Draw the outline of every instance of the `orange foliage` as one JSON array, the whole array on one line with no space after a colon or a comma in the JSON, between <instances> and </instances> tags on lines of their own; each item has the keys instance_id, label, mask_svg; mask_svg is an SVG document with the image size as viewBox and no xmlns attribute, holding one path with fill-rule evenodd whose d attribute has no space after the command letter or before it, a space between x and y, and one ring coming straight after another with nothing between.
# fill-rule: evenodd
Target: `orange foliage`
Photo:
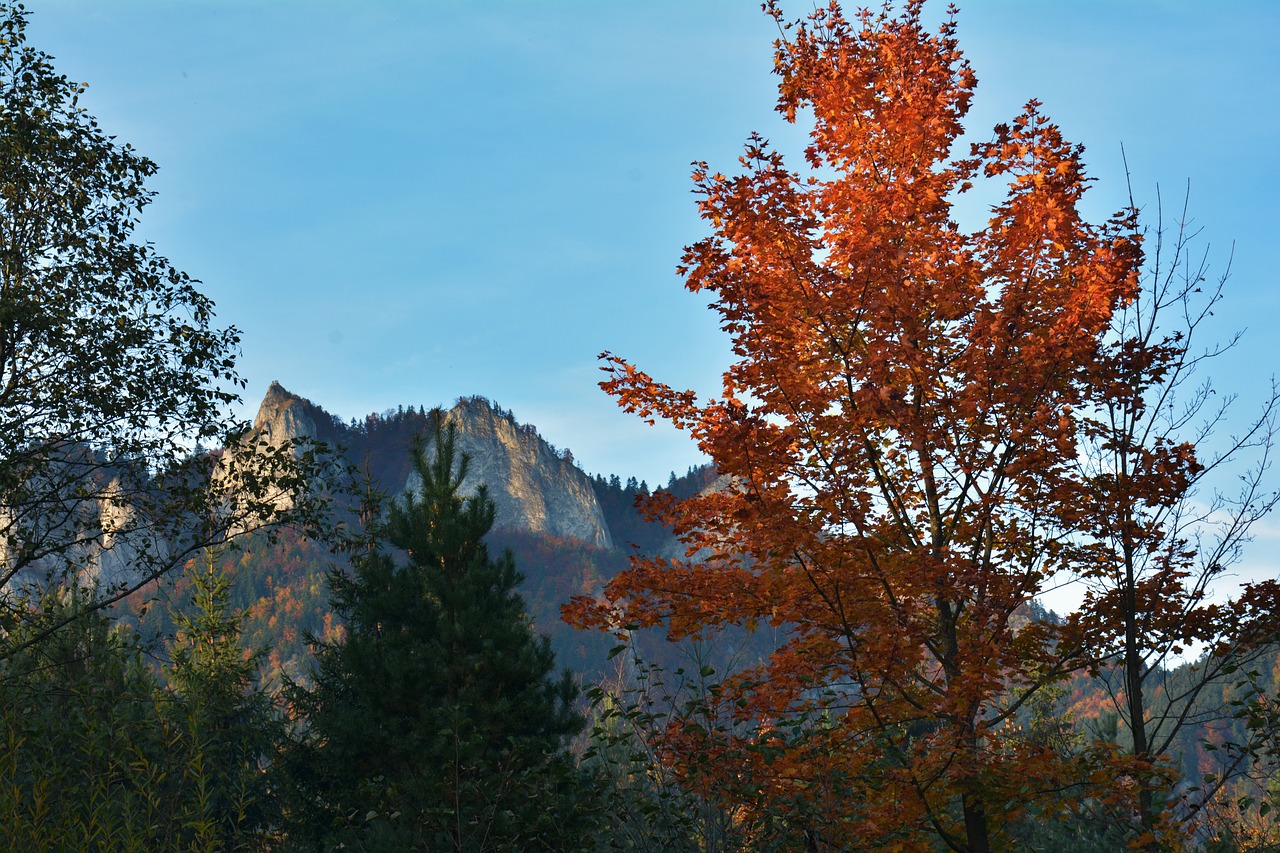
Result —
<instances>
[{"instance_id":1,"label":"orange foliage","mask_svg":"<svg viewBox=\"0 0 1280 853\"><path fill-rule=\"evenodd\" d=\"M1091 395L1085 383L1116 309L1136 294L1141 253L1132 211L1099 228L1083 220L1076 209L1086 184L1078 147L1068 144L1035 102L966 157L951 156L976 81L956 44L954 19L932 34L921 24L921 2L908 2L901 14L844 16L835 3L787 29L776 50L780 111L791 121L812 117L806 171L790 171L763 138L752 136L733 178L697 163L693 176L711 236L687 248L680 270L690 291L709 294L736 353L720 398L702 402L606 352L604 388L628 411L687 430L732 486L683 501L657 495L648 506L687 544L687 559L638 559L606 588L603 601L579 596L566 611L579 626L607 629L665 624L672 638L703 635L729 624L784 629L787 640L764 664L725 679L698 715L673 719L668 750L695 787L737 809L786 809L827 843L911 847L926 833L956 849L985 850L1024 807L1054 798L1068 759L1046 750L1000 750L995 737L1023 699L1080 664L1068 656L1078 645L1052 625L1016 625L1013 617L1067 561L1060 537L1077 522L1070 483L1077 433L1076 411ZM1007 190L984 229L968 235L952 219L953 200L980 180L1001 181Z\"/></svg>"}]
</instances>

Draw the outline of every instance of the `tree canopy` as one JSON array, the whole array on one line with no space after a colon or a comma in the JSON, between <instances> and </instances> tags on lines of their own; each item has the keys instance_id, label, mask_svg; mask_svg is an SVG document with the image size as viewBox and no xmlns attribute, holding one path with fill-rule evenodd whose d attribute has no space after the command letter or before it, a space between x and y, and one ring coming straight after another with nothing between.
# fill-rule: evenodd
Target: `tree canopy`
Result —
<instances>
[{"instance_id":1,"label":"tree canopy","mask_svg":"<svg viewBox=\"0 0 1280 853\"><path fill-rule=\"evenodd\" d=\"M0 6L0 588L69 578L98 583L102 602L125 593L181 565L207 543L226 534L272 523L304 505L303 455L262 442L245 443L245 428L229 413L243 383L234 370L240 336L235 328L217 325L213 304L192 279L136 234L141 216L154 194L145 185L157 165L101 128L78 101L85 87L56 72L49 56L25 43L26 13L20 3ZM237 452L206 453L199 447L217 442Z\"/></svg>"},{"instance_id":2,"label":"tree canopy","mask_svg":"<svg viewBox=\"0 0 1280 853\"><path fill-rule=\"evenodd\" d=\"M1162 376L1161 357L1124 372L1135 347L1123 317L1142 292L1143 233L1132 205L1101 225L1085 221L1079 205L1088 184L1080 146L1070 143L1034 100L986 141L956 153L976 81L958 46L954 14L934 33L922 21L923 2L846 16L835 2L792 25L775 2L765 4L783 32L775 50L781 114L811 127L804 167L796 170L761 137L752 135L733 177L696 163L693 179L710 236L686 248L680 270L690 291L709 295L735 353L717 400L667 386L618 356L604 353L605 388L629 411L688 430L728 485L686 500L650 498L648 512L672 525L688 547L684 559L639 558L596 599L579 598L567 610L576 623L616 631L663 624L673 639L712 634L726 625L769 626L785 638L768 660L724 678L693 713L671 718L667 751L696 789L747 815L780 820L811 849L934 844L965 851L993 850L1029 813L1049 818L1071 808L1061 791L1141 819L1130 836L1146 844L1159 832L1147 793L1159 775L1149 752L1124 757L1104 742L1065 752L1020 732L1020 716L1064 676L1110 660L1094 640L1102 616L1055 623L1028 618L1029 603L1056 582L1099 571L1097 504L1081 498L1103 482L1079 464L1088 438L1114 449L1097 413L1141 400ZM1143 473L1122 483L1127 500L1157 506L1184 492L1197 464L1192 446L1140 434L1124 452L1143 455ZM968 232L958 223L954 205L978 184L1004 188L984 227Z\"/></svg>"}]
</instances>

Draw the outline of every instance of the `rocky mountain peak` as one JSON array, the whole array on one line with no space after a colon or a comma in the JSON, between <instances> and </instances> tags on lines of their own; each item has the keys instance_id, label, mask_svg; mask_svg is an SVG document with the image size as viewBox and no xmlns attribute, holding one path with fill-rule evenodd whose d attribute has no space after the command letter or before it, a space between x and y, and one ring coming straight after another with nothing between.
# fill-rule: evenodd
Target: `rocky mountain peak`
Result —
<instances>
[{"instance_id":1,"label":"rocky mountain peak","mask_svg":"<svg viewBox=\"0 0 1280 853\"><path fill-rule=\"evenodd\" d=\"M458 450L472 457L467 477L463 483L463 491L472 494L481 483L486 484L496 510L495 529L533 532L576 539L605 549L614 545L590 478L572 463L571 457L559 453L541 438L534 426L517 423L513 415L482 397L462 398L445 416L445 424L455 426ZM411 477L409 488L416 486Z\"/></svg>"},{"instance_id":2,"label":"rocky mountain peak","mask_svg":"<svg viewBox=\"0 0 1280 853\"><path fill-rule=\"evenodd\" d=\"M277 381L273 381L268 388L254 421L254 431L265 434L273 444L280 444L296 438L328 439L332 419L310 401L288 391Z\"/></svg>"},{"instance_id":3,"label":"rocky mountain peak","mask_svg":"<svg viewBox=\"0 0 1280 853\"><path fill-rule=\"evenodd\" d=\"M483 482L496 508L495 529L576 539L601 548L614 546L608 525L590 478L573 464L570 454L559 452L541 438L535 427L517 422L513 414L479 396L461 398L444 416L444 423L456 427L458 450L472 457L463 491L472 494ZM345 426L321 408L272 381L254 420L254 431L276 445L298 438L316 439L346 450L352 461L371 469L382 488L393 494L416 485L412 476L406 484L409 446L413 437L429 430L429 418L421 408L391 410Z\"/></svg>"}]
</instances>

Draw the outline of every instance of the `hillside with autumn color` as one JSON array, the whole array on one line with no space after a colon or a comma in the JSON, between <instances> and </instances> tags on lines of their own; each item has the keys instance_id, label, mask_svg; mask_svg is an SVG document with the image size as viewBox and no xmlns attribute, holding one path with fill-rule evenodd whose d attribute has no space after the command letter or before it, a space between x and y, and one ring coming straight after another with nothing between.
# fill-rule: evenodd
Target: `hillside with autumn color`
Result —
<instances>
[{"instance_id":1,"label":"hillside with autumn color","mask_svg":"<svg viewBox=\"0 0 1280 853\"><path fill-rule=\"evenodd\" d=\"M525 580L520 587L533 626L551 639L558 660L590 683L608 669L608 652L615 643L609 638L571 628L560 617L560 608L574 596L595 595L626 566L629 555L671 550L676 544L670 527L643 518L636 501L651 494L648 484L629 477L578 474L602 514L603 534L589 533L593 539L607 539L609 547L543 528L531 530L514 491L504 482L485 483L492 493L514 493L508 523L490 533L486 541L494 551L510 550ZM330 642L340 635L340 623L330 609L327 573L349 569L349 558L291 529L241 540L218 558L220 569L234 579L233 605L245 612L244 637L248 648L265 650L262 679L276 685L286 678L307 678L311 637ZM393 499L407 487L412 442L429 430L428 413L421 407L400 407L344 424L317 405L273 385L263 402L255 428L277 438L319 440L336 450L371 486ZM483 422L469 414L463 421L462 437L471 439L472 464L484 468L488 456L506 452L499 440L467 432L496 420L545 450L538 459L558 467L573 466L571 454L546 443L533 426L518 423L510 412L480 397L461 400L458 410L484 413ZM126 603L129 620L143 636L160 637L173 630L171 610L190 598L189 580L160 581ZM704 466L671 477L659 491L680 498L692 496L714 483L714 470ZM350 525L354 518L353 498L347 497L333 511ZM536 466L517 475L527 480L541 477ZM657 657L669 658L660 644L652 645Z\"/></svg>"}]
</instances>

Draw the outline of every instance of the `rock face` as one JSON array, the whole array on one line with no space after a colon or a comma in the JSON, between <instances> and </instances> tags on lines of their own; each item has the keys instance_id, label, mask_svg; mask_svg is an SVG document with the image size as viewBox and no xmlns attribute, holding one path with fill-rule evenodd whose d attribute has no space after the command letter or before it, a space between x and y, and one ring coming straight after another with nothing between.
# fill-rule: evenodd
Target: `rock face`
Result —
<instances>
[{"instance_id":1,"label":"rock face","mask_svg":"<svg viewBox=\"0 0 1280 853\"><path fill-rule=\"evenodd\" d=\"M255 455L266 447L277 448L287 446L296 439L321 441L334 439L333 419L309 401L287 391L278 382L272 381L254 419L253 427L242 440L242 444L225 447L222 463L215 472L215 483L223 489L235 492L237 480L263 463L255 460ZM297 505L297 496L290 492L281 492L273 496L265 496L278 512L288 511ZM230 532L234 534L244 533L262 519L253 518L231 526ZM295 445L293 453L298 454L302 451Z\"/></svg>"},{"instance_id":2,"label":"rock face","mask_svg":"<svg viewBox=\"0 0 1280 853\"><path fill-rule=\"evenodd\" d=\"M122 490L118 479L111 482L99 503L99 516L98 525L101 531L100 543L94 562L98 582L103 588L130 581L141 550L138 533L129 534L135 523L135 509L119 499Z\"/></svg>"},{"instance_id":3,"label":"rock face","mask_svg":"<svg viewBox=\"0 0 1280 853\"><path fill-rule=\"evenodd\" d=\"M655 550L654 555L663 558L671 560L683 560L690 559L696 562L710 556L706 548L691 555L687 554L688 548L684 542L672 535L667 542ZM734 478L726 475L720 475L698 491L699 496L728 491L734 487Z\"/></svg>"},{"instance_id":4,"label":"rock face","mask_svg":"<svg viewBox=\"0 0 1280 853\"><path fill-rule=\"evenodd\" d=\"M613 544L603 512L587 475L552 449L532 427L518 424L511 414L494 408L484 397L462 399L445 417L445 423L457 429L457 449L471 457L470 466L462 487L464 493L473 494L480 484L486 484L496 510L495 530L524 531L575 539L602 548L611 548ZM417 477L415 472L406 485L407 490L416 488Z\"/></svg>"},{"instance_id":5,"label":"rock face","mask_svg":"<svg viewBox=\"0 0 1280 853\"><path fill-rule=\"evenodd\" d=\"M255 432L265 436L272 444L278 445L296 438L331 439L333 430L331 426L332 420L321 410L309 401L289 392L274 380L269 387L256 415L253 426Z\"/></svg>"},{"instance_id":6,"label":"rock face","mask_svg":"<svg viewBox=\"0 0 1280 853\"><path fill-rule=\"evenodd\" d=\"M604 549L614 546L605 517L589 478L569 460L556 453L531 426L519 424L512 414L496 407L481 396L461 399L444 417L457 431L457 448L471 457L469 472L463 484L463 493L472 494L481 483L486 484L496 510L495 530L537 533L575 539ZM403 429L365 429L360 433L343 426L324 410L272 382L254 420L254 432L277 445L298 438L318 439L340 447L357 448L362 459L407 458L408 444ZM378 467L386 473L380 486L392 494L416 487L416 473L406 483L402 466L383 463ZM418 423L426 425L426 418L420 415Z\"/></svg>"},{"instance_id":7,"label":"rock face","mask_svg":"<svg viewBox=\"0 0 1280 853\"><path fill-rule=\"evenodd\" d=\"M17 571L0 590L32 584L39 587L50 578L76 579L84 587L97 586L104 592L143 580L149 572L165 565L171 548L153 519L144 516L133 502L147 484L112 472L107 465L90 477L80 477L54 466L37 480L56 499L48 502L57 512L40 511L46 507L32 504L35 511L17 515L10 507L0 508L0 578L16 570L11 549L21 538L18 530L38 543L58 543L59 547L51 548Z\"/></svg>"}]
</instances>

